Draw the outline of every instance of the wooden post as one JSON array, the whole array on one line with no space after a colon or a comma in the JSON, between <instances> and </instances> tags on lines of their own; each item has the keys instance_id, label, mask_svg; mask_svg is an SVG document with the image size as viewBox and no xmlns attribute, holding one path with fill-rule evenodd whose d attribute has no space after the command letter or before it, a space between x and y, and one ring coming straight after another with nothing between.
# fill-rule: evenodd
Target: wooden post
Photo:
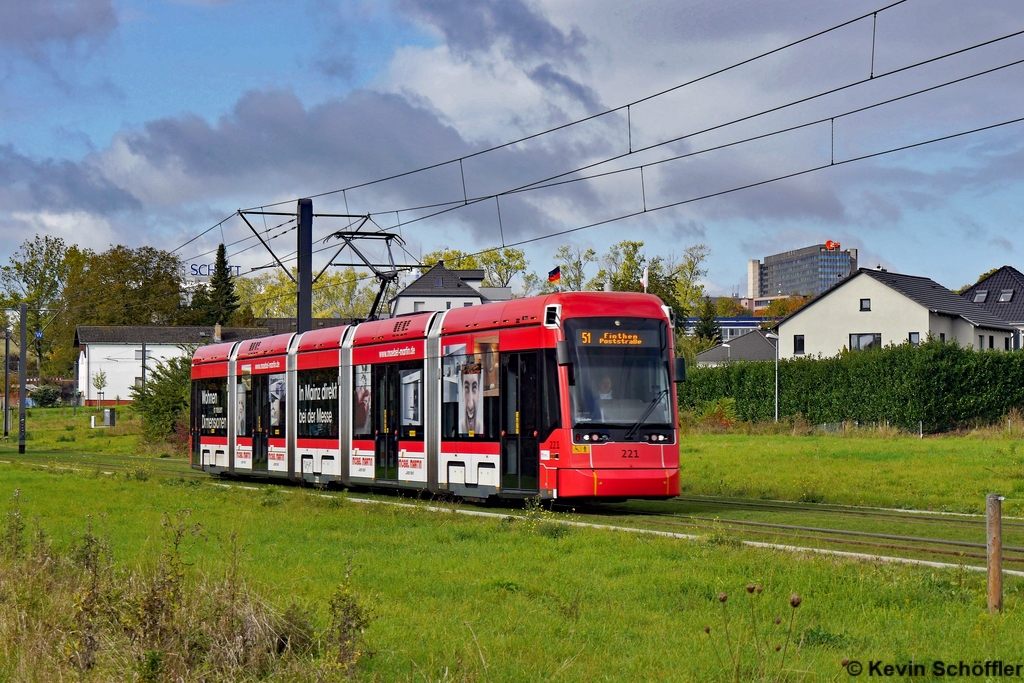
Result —
<instances>
[{"instance_id":1,"label":"wooden post","mask_svg":"<svg viewBox=\"0 0 1024 683\"><path fill-rule=\"evenodd\" d=\"M988 494L986 501L987 523L986 527L987 535L988 603L989 613L1001 613L1003 608L1002 585L1002 549L1001 526L1001 501L1005 499L997 494Z\"/></svg>"}]
</instances>

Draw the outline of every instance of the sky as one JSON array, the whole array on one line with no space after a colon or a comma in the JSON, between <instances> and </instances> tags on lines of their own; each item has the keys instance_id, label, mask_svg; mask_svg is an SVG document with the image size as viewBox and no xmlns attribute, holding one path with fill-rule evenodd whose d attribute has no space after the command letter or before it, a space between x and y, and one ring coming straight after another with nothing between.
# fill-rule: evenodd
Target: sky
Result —
<instances>
[{"instance_id":1,"label":"sky","mask_svg":"<svg viewBox=\"0 0 1024 683\"><path fill-rule=\"evenodd\" d=\"M0 261L5 262L23 241L44 233L99 251L115 244L173 249L187 265L209 263L218 242L229 243L230 262L245 274L271 261L234 210L278 204L267 211L293 212L297 197L313 196L315 213L372 214L377 227L398 231L407 243L400 263L445 246L470 251L518 243L540 275L554 266L553 253L563 244L603 251L623 238L644 241L647 256L677 257L690 245L710 248L705 283L710 294L745 293L747 260L832 239L860 251L860 265L925 276L955 288L1004 263L1024 269L1018 236L1024 213L1024 121L853 162L857 158L1024 117L1024 62L1024 20L1012 0L907 0L873 14L894 0L701 0L671 2L591 0L34 0L0 0ZM286 217L253 215L250 220L284 259L295 249ZM346 219L322 217L313 221L317 268L335 251L323 238L347 226ZM681 88L686 83L863 15L859 21ZM964 80L861 112L851 111L955 80ZM573 182L508 193L560 174ZM487 152L492 147L558 127L554 132Z\"/></svg>"}]
</instances>

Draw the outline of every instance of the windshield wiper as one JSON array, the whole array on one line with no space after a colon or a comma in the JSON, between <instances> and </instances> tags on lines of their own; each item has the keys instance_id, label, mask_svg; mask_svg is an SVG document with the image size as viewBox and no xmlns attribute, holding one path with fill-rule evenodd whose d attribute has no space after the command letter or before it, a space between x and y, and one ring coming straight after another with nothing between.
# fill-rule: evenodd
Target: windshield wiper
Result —
<instances>
[{"instance_id":1,"label":"windshield wiper","mask_svg":"<svg viewBox=\"0 0 1024 683\"><path fill-rule=\"evenodd\" d=\"M658 392L652 401L641 416L626 433L624 437L625 440L630 440L658 404L668 395L668 389L667 388Z\"/></svg>"}]
</instances>

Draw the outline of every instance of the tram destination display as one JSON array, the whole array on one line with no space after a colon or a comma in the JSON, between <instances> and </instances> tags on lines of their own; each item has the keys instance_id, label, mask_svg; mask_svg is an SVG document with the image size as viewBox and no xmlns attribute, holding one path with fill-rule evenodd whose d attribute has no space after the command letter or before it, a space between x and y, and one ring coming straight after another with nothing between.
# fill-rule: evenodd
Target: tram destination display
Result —
<instances>
[{"instance_id":1,"label":"tram destination display","mask_svg":"<svg viewBox=\"0 0 1024 683\"><path fill-rule=\"evenodd\" d=\"M630 347L660 347L660 341L658 332L654 330L626 330L604 329L577 330L576 342L581 346Z\"/></svg>"}]
</instances>

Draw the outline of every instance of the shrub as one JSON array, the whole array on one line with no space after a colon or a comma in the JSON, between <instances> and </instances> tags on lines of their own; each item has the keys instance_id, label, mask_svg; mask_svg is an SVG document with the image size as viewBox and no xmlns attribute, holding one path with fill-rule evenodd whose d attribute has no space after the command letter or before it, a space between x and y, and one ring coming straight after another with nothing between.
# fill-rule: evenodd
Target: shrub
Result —
<instances>
[{"instance_id":1,"label":"shrub","mask_svg":"<svg viewBox=\"0 0 1024 683\"><path fill-rule=\"evenodd\" d=\"M37 388L30 393L30 397L39 407L53 407L57 405L61 398L61 391L60 387L49 385L45 385Z\"/></svg>"},{"instance_id":2,"label":"shrub","mask_svg":"<svg viewBox=\"0 0 1024 683\"><path fill-rule=\"evenodd\" d=\"M149 377L144 388L134 387L130 389L135 409L142 418L144 434L152 438L166 439L173 436L178 423L187 425L190 395L191 369L191 351L182 356L159 362Z\"/></svg>"},{"instance_id":3,"label":"shrub","mask_svg":"<svg viewBox=\"0 0 1024 683\"><path fill-rule=\"evenodd\" d=\"M940 431L1000 418L1015 407L1024 406L1024 352L979 352L953 344L932 340L916 348L908 344L846 354L829 358L800 358L779 361L779 417L802 415L812 424L845 422L886 423L916 431L920 422L926 431ZM749 421L771 421L774 413L774 364L770 362L734 362L714 367L693 367L686 381L678 385L680 408L701 412L708 403L723 398L734 398L736 418Z\"/></svg>"}]
</instances>

